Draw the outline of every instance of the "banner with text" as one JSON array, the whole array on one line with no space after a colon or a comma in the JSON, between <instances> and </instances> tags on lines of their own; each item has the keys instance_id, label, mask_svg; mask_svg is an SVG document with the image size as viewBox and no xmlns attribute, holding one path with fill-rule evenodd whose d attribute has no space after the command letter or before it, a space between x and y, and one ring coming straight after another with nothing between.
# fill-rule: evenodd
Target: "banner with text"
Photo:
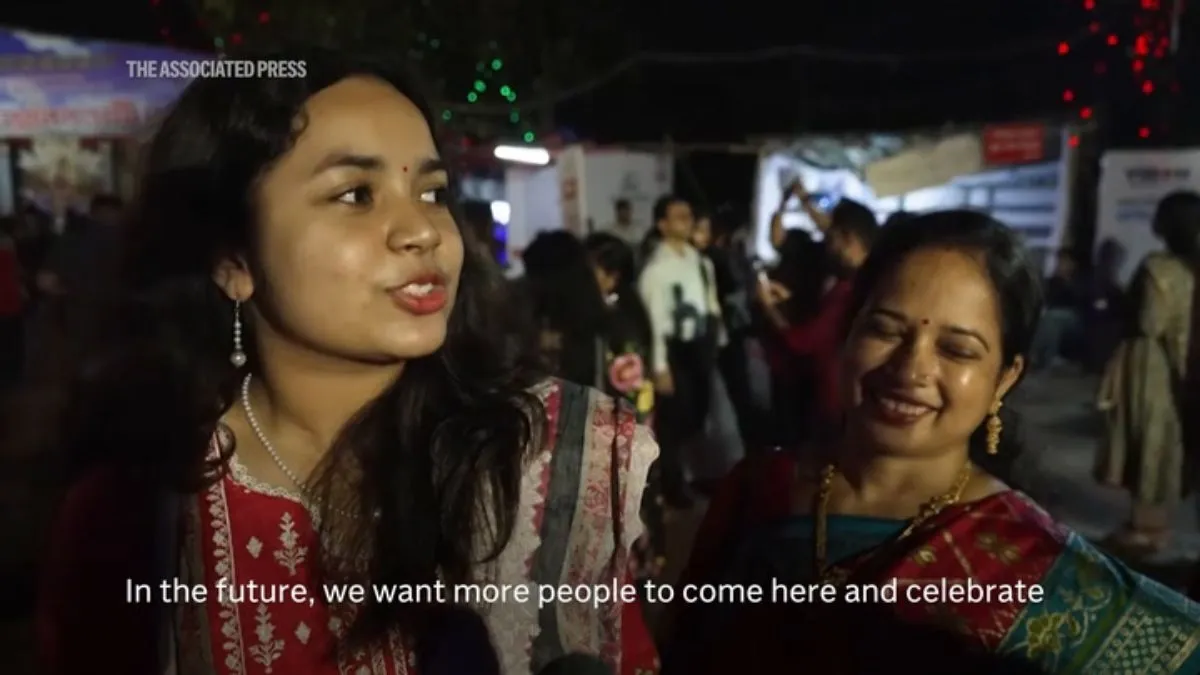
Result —
<instances>
[{"instance_id":1,"label":"banner with text","mask_svg":"<svg viewBox=\"0 0 1200 675\"><path fill-rule=\"evenodd\" d=\"M1111 151L1102 156L1096 232L1096 245L1108 239L1115 240L1125 248L1127 255L1120 273L1123 282L1128 282L1143 257L1150 252L1161 249L1161 245L1152 232L1151 225L1157 203L1165 196L1179 190L1200 191L1200 148L1175 150Z\"/></svg>"}]
</instances>

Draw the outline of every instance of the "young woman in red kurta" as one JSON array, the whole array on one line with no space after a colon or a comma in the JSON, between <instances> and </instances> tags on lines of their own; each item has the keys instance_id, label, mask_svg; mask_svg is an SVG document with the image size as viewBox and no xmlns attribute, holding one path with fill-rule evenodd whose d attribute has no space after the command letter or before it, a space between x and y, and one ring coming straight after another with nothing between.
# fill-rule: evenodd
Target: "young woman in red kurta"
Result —
<instances>
[{"instance_id":1,"label":"young woman in red kurta","mask_svg":"<svg viewBox=\"0 0 1200 675\"><path fill-rule=\"evenodd\" d=\"M447 602L388 602L368 594L362 602L326 601L323 588L356 584L370 589L473 585L608 585L628 582L629 548L641 531L637 508L656 446L628 409L595 391L546 380L506 335L504 287L485 251L461 234L451 210L450 181L431 129L431 117L412 87L385 67L318 53L292 56L290 71L257 79L201 78L190 85L149 146L140 200L126 235L123 276L99 342L87 345L63 415L53 421L75 472L48 562L38 621L44 672L197 673L205 675L311 674L438 675L454 613ZM620 602L539 604L531 602L468 603L484 619L501 673L525 675L568 653L590 653L626 675L656 670L654 655L635 607ZM204 602L135 603L139 583L157 591L162 581L206 589ZM310 599L232 596L252 582L273 589L302 589Z\"/></svg>"}]
</instances>

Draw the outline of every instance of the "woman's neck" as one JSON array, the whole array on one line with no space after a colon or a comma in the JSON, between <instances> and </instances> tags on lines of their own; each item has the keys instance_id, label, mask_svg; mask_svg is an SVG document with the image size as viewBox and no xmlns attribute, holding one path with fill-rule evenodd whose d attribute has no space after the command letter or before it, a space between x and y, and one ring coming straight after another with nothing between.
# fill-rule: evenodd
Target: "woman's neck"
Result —
<instances>
[{"instance_id":1,"label":"woman's neck","mask_svg":"<svg viewBox=\"0 0 1200 675\"><path fill-rule=\"evenodd\" d=\"M252 381L250 396L256 417L276 444L312 456L322 455L330 448L349 420L385 390L401 374L403 363L384 365L355 363L314 354L309 350L271 340L271 345L259 344L260 370Z\"/></svg>"},{"instance_id":2,"label":"woman's neck","mask_svg":"<svg viewBox=\"0 0 1200 675\"><path fill-rule=\"evenodd\" d=\"M943 494L954 485L968 459L967 447L949 449L928 456L910 457L881 454L858 444L846 444L840 454L837 468L849 485L857 500L864 503L885 502L898 498L917 497L923 500Z\"/></svg>"}]
</instances>

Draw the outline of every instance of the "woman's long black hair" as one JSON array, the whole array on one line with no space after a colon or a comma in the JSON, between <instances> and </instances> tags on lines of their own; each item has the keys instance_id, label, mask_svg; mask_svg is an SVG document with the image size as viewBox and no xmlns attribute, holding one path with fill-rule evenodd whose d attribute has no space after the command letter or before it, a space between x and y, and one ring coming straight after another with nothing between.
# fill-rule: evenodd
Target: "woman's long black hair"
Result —
<instances>
[{"instance_id":1,"label":"woman's long black hair","mask_svg":"<svg viewBox=\"0 0 1200 675\"><path fill-rule=\"evenodd\" d=\"M626 350L629 342L635 343L638 350L649 363L653 358L650 352L653 344L652 331L648 313L637 288L637 275L635 255L631 246L618 237L609 233L593 233L584 242L590 262L604 270L616 279L614 316L610 322L609 334L611 347L618 353Z\"/></svg>"},{"instance_id":2,"label":"woman's long black hair","mask_svg":"<svg viewBox=\"0 0 1200 675\"><path fill-rule=\"evenodd\" d=\"M561 335L562 348L557 357L555 367L560 377L589 387L596 383L599 358L596 349L596 338L607 332L607 311L595 277L588 264L587 254L582 242L574 235L565 231L539 233L522 254L525 274L522 284L530 304L527 314L533 317L528 328L536 332L546 328Z\"/></svg>"},{"instance_id":3,"label":"woman's long black hair","mask_svg":"<svg viewBox=\"0 0 1200 675\"><path fill-rule=\"evenodd\" d=\"M1193 191L1176 191L1166 196L1158 203L1153 221L1153 229L1162 239L1168 251L1194 266L1200 263L1200 194Z\"/></svg>"},{"instance_id":4,"label":"woman's long black hair","mask_svg":"<svg viewBox=\"0 0 1200 675\"><path fill-rule=\"evenodd\" d=\"M881 229L864 264L856 275L851 305L847 316L851 322L869 301L879 284L912 253L929 248L959 250L980 256L996 294L1001 320L1001 366L1008 369L1020 356L1028 365L1028 355L1044 305L1041 279L1024 244L1014 231L986 214L967 210L948 210L914 216ZM986 425L982 423L970 439L971 459L994 474L1003 475L1007 466L1019 456L1024 446L1018 418L1009 405L999 411L1003 425L998 452L993 456L986 453Z\"/></svg>"},{"instance_id":5,"label":"woman's long black hair","mask_svg":"<svg viewBox=\"0 0 1200 675\"><path fill-rule=\"evenodd\" d=\"M414 84L390 65L313 51L300 54L262 55L267 59L304 59L308 74L296 79L197 79L187 88L150 143L144 162L140 192L126 231L121 268L106 311L109 321L84 348L58 418L42 422L63 430L56 444L67 454L74 476L113 465L137 471L155 484L193 493L220 476L225 464L204 461L221 416L234 404L243 372L230 364L233 304L211 280L215 263L230 255L243 255L255 268L256 185L303 132L302 107L311 96L347 78L364 75L388 82L416 104L432 127L433 118ZM327 579L366 584L463 584L478 576L481 563L495 558L508 542L513 530L526 451L541 442L544 411L532 389L541 377L531 361L511 350L503 328L506 286L485 248L465 234L467 252L445 344L435 354L407 362L401 377L347 423L309 486L316 495L337 495L331 486L351 475L354 518L339 518L328 505L322 514L322 559ZM432 605L370 603L370 593L349 635L352 643L372 642L394 627L419 640L433 630L443 609ZM252 373L258 362L252 349L246 366ZM245 344L254 345L252 324Z\"/></svg>"}]
</instances>

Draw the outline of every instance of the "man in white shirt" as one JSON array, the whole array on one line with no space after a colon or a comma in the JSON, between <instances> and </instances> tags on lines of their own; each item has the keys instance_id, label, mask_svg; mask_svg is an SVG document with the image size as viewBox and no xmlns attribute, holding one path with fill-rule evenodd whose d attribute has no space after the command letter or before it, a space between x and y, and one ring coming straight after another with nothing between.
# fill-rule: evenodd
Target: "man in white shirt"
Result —
<instances>
[{"instance_id":1,"label":"man in white shirt","mask_svg":"<svg viewBox=\"0 0 1200 675\"><path fill-rule=\"evenodd\" d=\"M651 357L656 397L655 428L660 447L660 472L664 496L673 507L686 508L691 502L684 482L683 449L703 432L707 415L717 350L723 340L720 304L711 261L699 253L690 242L695 219L689 202L670 194L659 199L654 208L655 227L661 238L647 259L639 280L639 290L649 316L654 338Z\"/></svg>"}]
</instances>

